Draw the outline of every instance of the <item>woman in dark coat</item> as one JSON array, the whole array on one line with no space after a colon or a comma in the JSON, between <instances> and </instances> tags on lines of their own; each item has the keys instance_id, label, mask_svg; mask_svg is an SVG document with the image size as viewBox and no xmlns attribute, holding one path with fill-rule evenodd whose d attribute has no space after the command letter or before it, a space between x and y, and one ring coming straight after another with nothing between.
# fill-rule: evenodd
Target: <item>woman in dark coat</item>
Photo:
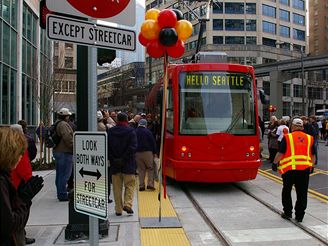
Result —
<instances>
[{"instance_id":1,"label":"woman in dark coat","mask_svg":"<svg viewBox=\"0 0 328 246\"><path fill-rule=\"evenodd\" d=\"M10 175L12 170L15 168L22 157L27 147L27 142L25 136L22 134L9 128L4 128L0 128L0 208L0 246L16 246L25 245L25 237L24 230L28 217L32 198L39 192L43 185L43 179L39 177L31 177L26 183L21 183L17 191L12 183Z\"/></svg>"},{"instance_id":2,"label":"woman in dark coat","mask_svg":"<svg viewBox=\"0 0 328 246\"><path fill-rule=\"evenodd\" d=\"M20 133L8 128L1 128L0 131L0 204L0 245L24 245L25 241L24 228L28 218L31 201L25 202L19 198L15 188L12 183L10 176L11 172L17 165L27 148L26 138ZM8 153L12 153L9 156Z\"/></svg>"}]
</instances>

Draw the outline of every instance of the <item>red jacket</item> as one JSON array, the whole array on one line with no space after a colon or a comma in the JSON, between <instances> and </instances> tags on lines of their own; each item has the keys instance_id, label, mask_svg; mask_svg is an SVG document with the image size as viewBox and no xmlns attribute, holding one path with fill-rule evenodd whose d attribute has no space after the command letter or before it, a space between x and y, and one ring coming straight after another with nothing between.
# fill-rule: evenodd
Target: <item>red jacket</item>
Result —
<instances>
[{"instance_id":1,"label":"red jacket","mask_svg":"<svg viewBox=\"0 0 328 246\"><path fill-rule=\"evenodd\" d=\"M19 162L17 166L11 173L11 179L14 186L17 189L21 181L24 180L26 183L32 176L32 169L31 164L29 158L28 150L27 149Z\"/></svg>"}]
</instances>

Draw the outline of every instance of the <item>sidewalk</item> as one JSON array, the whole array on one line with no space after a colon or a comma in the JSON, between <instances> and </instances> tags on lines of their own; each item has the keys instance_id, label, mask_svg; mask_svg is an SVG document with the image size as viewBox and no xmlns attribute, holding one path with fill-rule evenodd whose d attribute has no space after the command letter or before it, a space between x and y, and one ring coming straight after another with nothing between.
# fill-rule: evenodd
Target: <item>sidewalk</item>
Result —
<instances>
[{"instance_id":1,"label":"sidewalk","mask_svg":"<svg viewBox=\"0 0 328 246\"><path fill-rule=\"evenodd\" d=\"M55 173L54 169L49 171L41 171L33 172L33 175L39 175L44 177L44 186L38 195L34 198L28 222L26 227L27 237L34 238L37 240L34 246L63 245L89 245L89 243L86 239L82 239L74 241L65 241L64 234L64 229L68 223L68 202L59 202L56 197L55 178ZM114 207L114 203L109 204L109 224L110 222L108 237L99 240L99 245L125 245L130 246L140 245L139 217L138 212L138 197L135 195L133 207L134 213L133 215L128 215L124 214L119 217L115 216Z\"/></svg>"}]
</instances>

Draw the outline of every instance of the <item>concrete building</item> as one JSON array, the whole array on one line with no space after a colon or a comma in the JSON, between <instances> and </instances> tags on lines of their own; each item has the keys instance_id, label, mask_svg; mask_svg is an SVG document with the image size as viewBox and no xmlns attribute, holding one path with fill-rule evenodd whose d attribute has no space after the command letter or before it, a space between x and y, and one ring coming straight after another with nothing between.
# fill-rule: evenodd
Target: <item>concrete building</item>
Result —
<instances>
[{"instance_id":1,"label":"concrete building","mask_svg":"<svg viewBox=\"0 0 328 246\"><path fill-rule=\"evenodd\" d=\"M201 50L205 51L225 51L228 55L228 62L232 63L249 64L249 65L267 63L299 57L301 56L300 50L305 51L306 45L306 17L305 0L279 0L275 1L269 0L241 0L237 1L227 0L220 1L213 1L209 14L210 20L206 22L206 26L201 43ZM193 25L194 30L192 35L185 44L186 48L185 56L191 56L195 52L200 24L196 16L184 5L174 0L146 0L146 10L153 8L163 9L164 8L173 8L180 9L184 14L184 18L190 21ZM184 1L199 17L204 18L206 14L206 1ZM163 69L156 60L152 62L152 71L146 70L146 77L151 79L153 83L160 77ZM147 58L147 65L151 59Z\"/></svg>"},{"instance_id":2,"label":"concrete building","mask_svg":"<svg viewBox=\"0 0 328 246\"><path fill-rule=\"evenodd\" d=\"M60 108L64 107L68 108L71 112L76 113L76 79L77 67L76 60L77 52L77 48L76 44L55 41L54 44L54 112L58 111Z\"/></svg>"},{"instance_id":3,"label":"concrete building","mask_svg":"<svg viewBox=\"0 0 328 246\"><path fill-rule=\"evenodd\" d=\"M328 54L328 0L310 0L309 3L309 49L310 55L319 55Z\"/></svg>"},{"instance_id":4,"label":"concrete building","mask_svg":"<svg viewBox=\"0 0 328 246\"><path fill-rule=\"evenodd\" d=\"M37 125L40 119L40 107L43 102L40 92L42 87L40 82L49 71L40 68L40 64L51 64L52 59L51 56L52 46L51 42L46 39L45 31L40 29L39 24L39 0L2 0L0 4L0 40L0 110L1 114L0 121L2 125L15 123L21 119L26 120L29 125Z\"/></svg>"}]
</instances>

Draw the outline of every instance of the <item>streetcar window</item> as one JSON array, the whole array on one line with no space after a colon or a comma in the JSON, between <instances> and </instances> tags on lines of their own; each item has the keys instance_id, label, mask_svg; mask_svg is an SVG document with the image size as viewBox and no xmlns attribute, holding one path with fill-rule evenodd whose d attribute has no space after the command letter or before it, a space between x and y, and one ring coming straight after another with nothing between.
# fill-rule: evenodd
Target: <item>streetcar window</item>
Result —
<instances>
[{"instance_id":1,"label":"streetcar window","mask_svg":"<svg viewBox=\"0 0 328 246\"><path fill-rule=\"evenodd\" d=\"M251 77L245 74L224 72L189 72L180 74L179 83L180 90L179 94L180 102L179 133L185 135L203 135L222 132L240 135L253 135L256 133L255 120L255 109L252 85L253 81Z\"/></svg>"},{"instance_id":2,"label":"streetcar window","mask_svg":"<svg viewBox=\"0 0 328 246\"><path fill-rule=\"evenodd\" d=\"M167 104L166 117L167 132L168 131L172 133L173 133L174 128L173 119L173 102L172 87L170 86L169 85L168 90Z\"/></svg>"}]
</instances>

